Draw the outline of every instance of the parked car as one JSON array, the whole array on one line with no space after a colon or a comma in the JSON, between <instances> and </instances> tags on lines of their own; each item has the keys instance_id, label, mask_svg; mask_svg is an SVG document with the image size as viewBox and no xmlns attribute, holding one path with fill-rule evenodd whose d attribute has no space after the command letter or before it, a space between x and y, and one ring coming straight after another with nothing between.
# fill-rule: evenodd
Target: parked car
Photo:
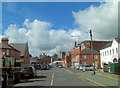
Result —
<instances>
[{"instance_id":1,"label":"parked car","mask_svg":"<svg viewBox=\"0 0 120 88\"><path fill-rule=\"evenodd\" d=\"M43 66L43 70L49 70L49 65L45 64Z\"/></svg>"},{"instance_id":2,"label":"parked car","mask_svg":"<svg viewBox=\"0 0 120 88\"><path fill-rule=\"evenodd\" d=\"M59 68L63 68L63 65L59 65Z\"/></svg>"},{"instance_id":3,"label":"parked car","mask_svg":"<svg viewBox=\"0 0 120 88\"><path fill-rule=\"evenodd\" d=\"M59 67L59 64L57 64L56 67Z\"/></svg>"},{"instance_id":4,"label":"parked car","mask_svg":"<svg viewBox=\"0 0 120 88\"><path fill-rule=\"evenodd\" d=\"M71 66L72 69L76 69L75 68L74 64L73 66Z\"/></svg>"},{"instance_id":5,"label":"parked car","mask_svg":"<svg viewBox=\"0 0 120 88\"><path fill-rule=\"evenodd\" d=\"M85 67L86 70L89 71L93 71L94 69L93 65L91 64L87 64ZM96 68L95 67L95 69L96 69Z\"/></svg>"},{"instance_id":6,"label":"parked car","mask_svg":"<svg viewBox=\"0 0 120 88\"><path fill-rule=\"evenodd\" d=\"M40 64L40 70L43 70L44 69L44 65L42 64Z\"/></svg>"},{"instance_id":7,"label":"parked car","mask_svg":"<svg viewBox=\"0 0 120 88\"><path fill-rule=\"evenodd\" d=\"M75 69L79 70L80 66L81 65L77 65L76 64Z\"/></svg>"},{"instance_id":8,"label":"parked car","mask_svg":"<svg viewBox=\"0 0 120 88\"><path fill-rule=\"evenodd\" d=\"M83 67L87 66L85 65L80 65L79 68L79 70L83 70Z\"/></svg>"},{"instance_id":9,"label":"parked car","mask_svg":"<svg viewBox=\"0 0 120 88\"><path fill-rule=\"evenodd\" d=\"M27 67L23 67L21 70L21 76L23 77L28 76L26 77L30 76L28 77L33 77L37 76L37 72L34 67L35 66L25 66Z\"/></svg>"}]
</instances>

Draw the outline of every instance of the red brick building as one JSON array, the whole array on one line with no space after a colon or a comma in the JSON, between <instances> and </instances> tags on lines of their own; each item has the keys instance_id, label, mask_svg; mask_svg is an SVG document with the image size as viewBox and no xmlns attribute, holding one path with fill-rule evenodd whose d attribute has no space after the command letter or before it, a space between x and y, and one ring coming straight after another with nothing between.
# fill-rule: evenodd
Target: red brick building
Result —
<instances>
[{"instance_id":1,"label":"red brick building","mask_svg":"<svg viewBox=\"0 0 120 88\"><path fill-rule=\"evenodd\" d=\"M19 61L18 63L15 61L20 60L20 54L21 52L13 47L9 44L7 43L9 42L8 38L3 38L1 39L0 48L0 53L1 55L0 56L2 56L0 59L2 59L3 64L2 62L3 66L4 67L13 67L20 66L20 65Z\"/></svg>"},{"instance_id":2,"label":"red brick building","mask_svg":"<svg viewBox=\"0 0 120 88\"><path fill-rule=\"evenodd\" d=\"M71 59L72 65L88 64L93 64L92 56L91 45L91 41L84 41L79 44L78 45L77 47L76 45L76 41L74 44L74 49L71 50ZM101 49L107 44L111 42L112 41L93 41L93 49L95 64L98 68L100 64L100 52L99 54L100 49Z\"/></svg>"},{"instance_id":3,"label":"red brick building","mask_svg":"<svg viewBox=\"0 0 120 88\"><path fill-rule=\"evenodd\" d=\"M74 44L74 47L71 51L71 65L79 64L80 63L76 60L79 59L78 53L79 55L80 51L80 47L76 46L76 41Z\"/></svg>"},{"instance_id":4,"label":"red brick building","mask_svg":"<svg viewBox=\"0 0 120 88\"><path fill-rule=\"evenodd\" d=\"M28 43L14 43L10 44L10 45L21 52L20 56L20 60L16 61L18 62L21 62L23 64L29 64L30 62L30 57L29 50Z\"/></svg>"},{"instance_id":5,"label":"red brick building","mask_svg":"<svg viewBox=\"0 0 120 88\"><path fill-rule=\"evenodd\" d=\"M87 48L83 49L80 53L79 58L80 56L79 63L82 64L93 64L92 51L90 48ZM99 67L100 65L100 55L98 51L94 50L93 49L94 58L94 62L96 67Z\"/></svg>"},{"instance_id":6,"label":"red brick building","mask_svg":"<svg viewBox=\"0 0 120 88\"><path fill-rule=\"evenodd\" d=\"M66 67L70 66L71 64L71 52L69 52L68 52L66 57L65 55L65 59L64 62Z\"/></svg>"}]
</instances>

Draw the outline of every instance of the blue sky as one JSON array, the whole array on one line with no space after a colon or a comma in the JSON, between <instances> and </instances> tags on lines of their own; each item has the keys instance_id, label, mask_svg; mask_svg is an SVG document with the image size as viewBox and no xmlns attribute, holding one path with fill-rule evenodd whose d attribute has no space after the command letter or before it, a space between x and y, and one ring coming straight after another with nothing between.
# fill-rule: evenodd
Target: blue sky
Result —
<instances>
[{"instance_id":1,"label":"blue sky","mask_svg":"<svg viewBox=\"0 0 120 88\"><path fill-rule=\"evenodd\" d=\"M2 15L3 35L4 33L4 32L8 27L10 24L16 24L20 27L22 27L25 20L26 19L30 19L28 20L32 21L36 19L41 20L39 21L43 21L50 22L52 25L52 29L56 29L56 30L60 29L64 29L66 30L74 28L76 25L74 23L74 18L72 12L72 11L77 12L80 10L84 10L89 7L90 7L90 5L98 6L101 4L98 2L3 2L2 5Z\"/></svg>"},{"instance_id":2,"label":"blue sky","mask_svg":"<svg viewBox=\"0 0 120 88\"><path fill-rule=\"evenodd\" d=\"M117 37L118 31L118 16L118 12L116 9L118 8L117 3L111 3L107 2L103 3L97 2L3 2L2 5L2 26L3 30L2 32L2 36L0 34L0 39L3 35L9 38L9 43L25 43L26 41L29 43L30 53L34 55L35 56L37 56L44 52L45 53L49 55L56 53L58 54L61 51L70 52L74 45L74 41L78 41L76 42L79 43L85 40L90 40L89 30L92 29L93 35L93 40L113 40L113 38ZM78 37L71 38L71 34L73 36L81 36L77 38Z\"/></svg>"}]
</instances>

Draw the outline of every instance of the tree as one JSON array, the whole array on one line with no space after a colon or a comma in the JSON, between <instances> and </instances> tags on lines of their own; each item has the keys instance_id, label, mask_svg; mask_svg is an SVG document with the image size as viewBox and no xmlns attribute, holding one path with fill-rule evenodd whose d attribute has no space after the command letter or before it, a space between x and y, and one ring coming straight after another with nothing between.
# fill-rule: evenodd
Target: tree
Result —
<instances>
[{"instance_id":1,"label":"tree","mask_svg":"<svg viewBox=\"0 0 120 88\"><path fill-rule=\"evenodd\" d=\"M57 57L59 55L55 54L51 57Z\"/></svg>"}]
</instances>

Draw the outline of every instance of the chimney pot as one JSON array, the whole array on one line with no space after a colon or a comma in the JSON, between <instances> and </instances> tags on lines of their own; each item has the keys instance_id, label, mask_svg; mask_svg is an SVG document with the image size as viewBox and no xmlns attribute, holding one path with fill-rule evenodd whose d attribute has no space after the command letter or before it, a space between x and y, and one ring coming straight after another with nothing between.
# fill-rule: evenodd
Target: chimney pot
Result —
<instances>
[{"instance_id":1,"label":"chimney pot","mask_svg":"<svg viewBox=\"0 0 120 88\"><path fill-rule=\"evenodd\" d=\"M2 44L4 44L8 45L8 40L9 42L8 38L3 37L1 40Z\"/></svg>"}]
</instances>

